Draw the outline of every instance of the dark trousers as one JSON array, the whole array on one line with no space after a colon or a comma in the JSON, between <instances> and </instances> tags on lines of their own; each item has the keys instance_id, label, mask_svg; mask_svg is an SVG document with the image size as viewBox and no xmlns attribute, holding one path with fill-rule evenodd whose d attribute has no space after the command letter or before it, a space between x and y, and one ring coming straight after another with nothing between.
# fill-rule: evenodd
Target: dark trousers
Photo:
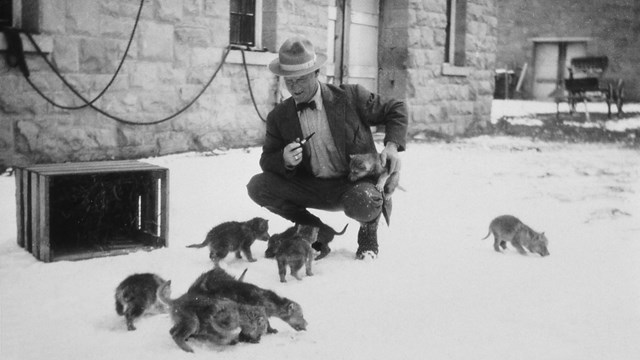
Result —
<instances>
[{"instance_id":1,"label":"dark trousers","mask_svg":"<svg viewBox=\"0 0 640 360\"><path fill-rule=\"evenodd\" d=\"M311 208L329 211L343 211L349 217L363 223L369 223L378 219L382 209L383 197L372 182L366 180L353 183L344 178L336 179L322 179L309 176L297 176L286 178L274 173L264 172L254 176L247 185L248 193L252 200L276 214L295 223L319 226L323 223L306 209Z\"/></svg>"}]
</instances>

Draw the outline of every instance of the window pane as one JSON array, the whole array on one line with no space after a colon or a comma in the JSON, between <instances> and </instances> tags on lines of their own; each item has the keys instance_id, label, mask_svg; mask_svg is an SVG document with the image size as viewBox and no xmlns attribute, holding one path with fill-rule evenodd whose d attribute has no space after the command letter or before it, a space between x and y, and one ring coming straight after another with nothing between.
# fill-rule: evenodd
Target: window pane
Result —
<instances>
[{"instance_id":1,"label":"window pane","mask_svg":"<svg viewBox=\"0 0 640 360\"><path fill-rule=\"evenodd\" d=\"M455 22L456 26L455 33L455 42L454 65L457 66L465 66L466 58L466 16L467 0L456 0L456 18Z\"/></svg>"},{"instance_id":2,"label":"window pane","mask_svg":"<svg viewBox=\"0 0 640 360\"><path fill-rule=\"evenodd\" d=\"M12 0L0 0L0 27L8 27L12 25Z\"/></svg>"},{"instance_id":3,"label":"window pane","mask_svg":"<svg viewBox=\"0 0 640 360\"><path fill-rule=\"evenodd\" d=\"M446 32L445 55L444 53L445 62L457 66L465 66L466 58L466 16L467 0L447 0L447 19Z\"/></svg>"},{"instance_id":4,"label":"window pane","mask_svg":"<svg viewBox=\"0 0 640 360\"><path fill-rule=\"evenodd\" d=\"M252 46L255 45L255 0L232 0L230 5L230 43L232 44Z\"/></svg>"}]
</instances>

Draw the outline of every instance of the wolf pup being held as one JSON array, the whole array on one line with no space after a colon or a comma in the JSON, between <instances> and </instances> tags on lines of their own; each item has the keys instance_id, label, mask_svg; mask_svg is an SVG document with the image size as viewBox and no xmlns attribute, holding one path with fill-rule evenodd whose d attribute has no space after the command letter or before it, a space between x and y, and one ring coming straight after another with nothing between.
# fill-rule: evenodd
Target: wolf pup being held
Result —
<instances>
[{"instance_id":1,"label":"wolf pup being held","mask_svg":"<svg viewBox=\"0 0 640 360\"><path fill-rule=\"evenodd\" d=\"M349 180L353 182L369 177L376 179L376 189L382 193L384 197L382 212L386 222L390 225L390 219L392 207L392 196L399 183L399 171L391 171L388 164L384 167L378 152L368 153L350 155L349 170Z\"/></svg>"}]
</instances>

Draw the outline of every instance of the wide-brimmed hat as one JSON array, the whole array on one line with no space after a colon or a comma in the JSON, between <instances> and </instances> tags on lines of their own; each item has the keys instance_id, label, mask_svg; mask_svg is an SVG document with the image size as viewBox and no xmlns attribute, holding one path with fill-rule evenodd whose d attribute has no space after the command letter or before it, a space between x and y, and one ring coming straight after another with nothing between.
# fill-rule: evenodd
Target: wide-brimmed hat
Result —
<instances>
[{"instance_id":1,"label":"wide-brimmed hat","mask_svg":"<svg viewBox=\"0 0 640 360\"><path fill-rule=\"evenodd\" d=\"M289 77L298 76L302 76L313 72L324 66L327 60L327 56L320 53L316 53L313 44L307 39L301 36L295 36L286 40L282 45L279 50L278 58L274 59L269 65L269 70L275 74L281 76Z\"/></svg>"}]
</instances>

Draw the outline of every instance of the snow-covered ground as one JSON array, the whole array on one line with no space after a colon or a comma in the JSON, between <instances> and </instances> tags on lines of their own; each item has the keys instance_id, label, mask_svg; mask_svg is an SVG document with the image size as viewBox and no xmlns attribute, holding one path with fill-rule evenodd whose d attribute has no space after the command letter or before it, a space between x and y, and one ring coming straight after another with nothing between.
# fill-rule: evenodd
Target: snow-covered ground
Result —
<instances>
[{"instance_id":1,"label":"snow-covered ground","mask_svg":"<svg viewBox=\"0 0 640 360\"><path fill-rule=\"evenodd\" d=\"M264 336L260 344L241 344L226 347L191 341L196 354L185 353L176 346L168 332L172 322L166 314L144 317L136 323L138 329L130 333L114 309L114 289L126 276L138 272L153 272L172 280L174 297L182 294L197 276L211 267L207 249L186 249L185 245L202 241L207 231L219 222L262 216L270 220L271 233L281 232L290 224L254 204L246 195L245 183L258 171L259 148L231 150L216 156L189 153L146 160L170 168L170 247L149 252L72 262L41 263L16 244L14 177L0 175L0 360L137 359L355 359L533 359L599 359L640 359L640 155L637 150L610 144L574 144L538 142L521 138L484 136L445 143L410 143L403 156L402 190L395 193L392 227L380 226L380 257L374 261L354 261L358 224L337 213L315 212L337 229L349 223L347 232L332 242L333 253L314 264L315 276L280 284L275 261L264 258L265 242L255 242L253 249L259 261L250 264L229 256L224 265L233 276L248 268L246 280L300 302L309 323L307 331L297 332L278 319L271 322L280 333ZM483 241L490 220L501 214L514 214L537 231L546 231L551 256L520 255L510 247L503 255L493 251L492 238ZM513 114L535 104L504 100L494 107L496 113Z\"/></svg>"}]
</instances>

